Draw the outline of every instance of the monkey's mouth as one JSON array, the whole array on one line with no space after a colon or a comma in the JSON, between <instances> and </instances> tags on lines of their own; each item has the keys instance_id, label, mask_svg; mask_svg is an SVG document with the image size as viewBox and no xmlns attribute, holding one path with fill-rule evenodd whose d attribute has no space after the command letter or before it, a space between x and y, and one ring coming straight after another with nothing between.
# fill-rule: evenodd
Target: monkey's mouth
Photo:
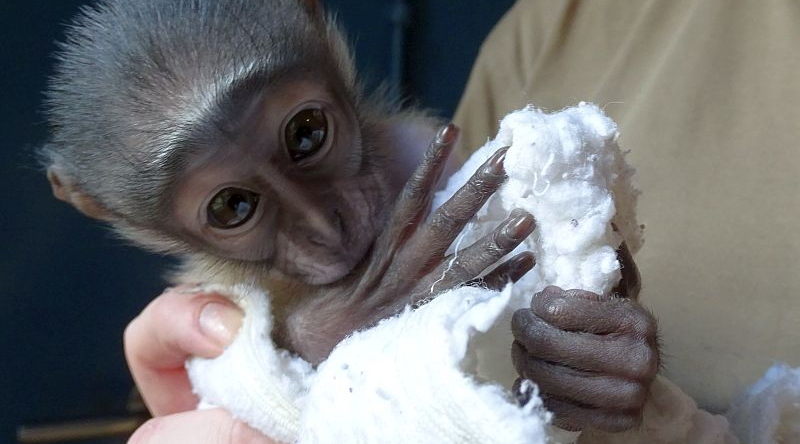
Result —
<instances>
[{"instance_id":1,"label":"monkey's mouth","mask_svg":"<svg viewBox=\"0 0 800 444\"><path fill-rule=\"evenodd\" d=\"M286 272L293 275L306 283L313 285L323 285L332 283L341 279L350 273L356 266L361 261L361 257L356 257L349 251L344 249L336 251L323 247L321 248L316 248L301 257L295 258Z\"/></svg>"},{"instance_id":2,"label":"monkey's mouth","mask_svg":"<svg viewBox=\"0 0 800 444\"><path fill-rule=\"evenodd\" d=\"M348 227L345 223L341 213L336 210L335 223L335 236L330 233L326 235L315 232L296 235L291 239L278 240L286 247L280 249L278 263L283 272L293 276L311 285L322 285L331 283L341 279L347 275L361 263L373 244L374 234L368 227Z\"/></svg>"}]
</instances>

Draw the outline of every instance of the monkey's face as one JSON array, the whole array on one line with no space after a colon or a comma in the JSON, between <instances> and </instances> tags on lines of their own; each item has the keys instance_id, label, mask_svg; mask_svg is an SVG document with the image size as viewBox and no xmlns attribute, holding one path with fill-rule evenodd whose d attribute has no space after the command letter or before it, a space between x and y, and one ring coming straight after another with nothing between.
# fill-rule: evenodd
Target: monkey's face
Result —
<instances>
[{"instance_id":1,"label":"monkey's face","mask_svg":"<svg viewBox=\"0 0 800 444\"><path fill-rule=\"evenodd\" d=\"M247 262L250 269L277 270L311 284L334 282L353 269L373 243L397 182L387 176L381 148L368 133L373 126L359 124L360 116L373 117L358 109L356 73L343 36L325 17L315 1L267 0L141 1L107 0L85 10L69 30L48 96L49 120L55 130L45 154L51 162L48 169L56 194L90 215L107 220L130 239L153 250L227 259L219 264Z\"/></svg>"},{"instance_id":2,"label":"monkey's face","mask_svg":"<svg viewBox=\"0 0 800 444\"><path fill-rule=\"evenodd\" d=\"M219 130L226 135L209 142L204 140L187 162L187 167L175 184L171 207L174 233L205 251L219 257L263 264L265 269L273 269L311 284L323 284L338 280L352 270L365 255L385 217L387 203L392 200L388 177L378 165L382 160L373 149L367 149L362 141L363 132L352 106L322 85L306 81L298 81L263 92L249 101L237 119Z\"/></svg>"}]
</instances>

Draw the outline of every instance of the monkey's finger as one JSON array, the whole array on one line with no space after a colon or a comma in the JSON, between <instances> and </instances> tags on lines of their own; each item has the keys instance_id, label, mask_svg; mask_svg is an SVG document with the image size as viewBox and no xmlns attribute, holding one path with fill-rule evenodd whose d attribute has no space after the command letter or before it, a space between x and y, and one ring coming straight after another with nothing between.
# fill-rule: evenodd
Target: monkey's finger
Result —
<instances>
[{"instance_id":1,"label":"monkey's finger","mask_svg":"<svg viewBox=\"0 0 800 444\"><path fill-rule=\"evenodd\" d=\"M507 177L504 170L503 163L508 147L504 147L497 150L470 178L451 198L439 207L418 231L413 241L412 250L416 250L415 246L422 246L431 258L440 258L462 230L466 224L504 182Z\"/></svg>"},{"instance_id":2,"label":"monkey's finger","mask_svg":"<svg viewBox=\"0 0 800 444\"><path fill-rule=\"evenodd\" d=\"M470 246L447 257L431 272L426 276L436 281L431 284L431 293L449 289L472 280L484 270L493 265L503 257L515 249L535 228L535 220L530 214L522 210L514 210L510 216L499 227Z\"/></svg>"},{"instance_id":3,"label":"monkey's finger","mask_svg":"<svg viewBox=\"0 0 800 444\"><path fill-rule=\"evenodd\" d=\"M147 406L154 415L161 415L194 409L198 400L193 394L184 365L189 356L216 357L232 339L241 324L242 312L228 300L220 295L207 293L187 293L173 289L156 298L126 328L124 336L124 346L129 368Z\"/></svg>"},{"instance_id":4,"label":"monkey's finger","mask_svg":"<svg viewBox=\"0 0 800 444\"><path fill-rule=\"evenodd\" d=\"M640 426L642 419L641 411L637 410L620 411L599 409L586 407L552 397L543 394L542 400L545 407L554 414L553 424L562 429L576 431L588 428L592 428L613 433L622 432Z\"/></svg>"},{"instance_id":5,"label":"monkey's finger","mask_svg":"<svg viewBox=\"0 0 800 444\"><path fill-rule=\"evenodd\" d=\"M423 161L417 168L405 185L401 193L391 216L387 230L381 238L383 251L394 251L397 244L405 241L416 229L428 213L433 194L436 188L436 184L440 178L446 166L448 158L459 135L459 129L452 123L440 129L426 152Z\"/></svg>"},{"instance_id":6,"label":"monkey's finger","mask_svg":"<svg viewBox=\"0 0 800 444\"><path fill-rule=\"evenodd\" d=\"M499 265L493 270L482 277L467 281L464 285L475 286L480 286L492 290L502 290L507 284L516 282L535 266L535 258L532 252L526 251L513 257Z\"/></svg>"},{"instance_id":7,"label":"monkey's finger","mask_svg":"<svg viewBox=\"0 0 800 444\"><path fill-rule=\"evenodd\" d=\"M516 344L534 354L537 359L576 369L600 374L613 375L637 381L650 381L655 375L658 369L659 361L657 348L648 341L622 335L611 335L603 336L582 332L578 333L561 330L552 326L528 309L514 311L511 325Z\"/></svg>"},{"instance_id":8,"label":"monkey's finger","mask_svg":"<svg viewBox=\"0 0 800 444\"><path fill-rule=\"evenodd\" d=\"M545 407L554 414L553 424L563 429L573 431L579 431L587 427L591 427L610 432L620 432L638 426L641 422L641 409L622 411L609 410L598 408L592 408L580 405L573 402L562 400L542 392L540 396ZM524 406L537 394L533 387L534 382L526 378L516 378L511 390L519 405Z\"/></svg>"},{"instance_id":9,"label":"monkey's finger","mask_svg":"<svg viewBox=\"0 0 800 444\"><path fill-rule=\"evenodd\" d=\"M637 299L641 288L641 277L638 268L626 243L623 241L617 250L617 256L621 266L621 279L618 285L612 290L612 294L616 294L621 297Z\"/></svg>"},{"instance_id":10,"label":"monkey's finger","mask_svg":"<svg viewBox=\"0 0 800 444\"><path fill-rule=\"evenodd\" d=\"M189 442L200 444L237 444L241 443L260 444L277 444L276 442L264 436L241 421L235 419L225 410L218 408L189 411L151 419L137 429L127 442L131 444L167 444Z\"/></svg>"},{"instance_id":11,"label":"monkey's finger","mask_svg":"<svg viewBox=\"0 0 800 444\"><path fill-rule=\"evenodd\" d=\"M654 338L657 331L657 325L653 316L643 307L630 299L605 297L594 293L581 290L563 290L557 287L549 286L532 298L531 307L534 313L548 323L561 330L587 332L598 334L625 334L640 338Z\"/></svg>"},{"instance_id":12,"label":"monkey's finger","mask_svg":"<svg viewBox=\"0 0 800 444\"><path fill-rule=\"evenodd\" d=\"M569 367L559 365L531 356L516 340L512 346L512 358L515 368L522 377L536 382L541 392L556 398L573 402L582 406L606 410L623 411L637 410L642 408L647 398L647 385L638 382L606 375L576 370Z\"/></svg>"}]
</instances>

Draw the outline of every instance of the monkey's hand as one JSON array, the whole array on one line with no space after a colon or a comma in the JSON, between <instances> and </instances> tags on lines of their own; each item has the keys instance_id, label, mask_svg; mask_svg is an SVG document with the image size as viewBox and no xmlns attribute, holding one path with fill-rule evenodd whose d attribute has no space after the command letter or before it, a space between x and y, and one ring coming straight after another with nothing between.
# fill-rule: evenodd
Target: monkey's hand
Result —
<instances>
[{"instance_id":1,"label":"monkey's hand","mask_svg":"<svg viewBox=\"0 0 800 444\"><path fill-rule=\"evenodd\" d=\"M406 305L418 306L442 292L467 283L475 283L480 274L518 246L536 228L533 216L521 210L516 210L492 232L466 248L449 255L444 254L469 221L506 179L503 164L507 148L501 148L480 167L460 190L428 217L431 202L437 184L457 137L457 128L451 125L442 129L428 150L422 163L407 183L399 198L385 231L378 239L365 272L361 278L353 282L353 294L360 298L367 311L376 313L368 324L399 311ZM532 268L534 261L531 253L523 253L504 263L480 280L482 285L498 289L510 281L515 281ZM379 313L387 307L389 312Z\"/></svg>"},{"instance_id":2,"label":"monkey's hand","mask_svg":"<svg viewBox=\"0 0 800 444\"><path fill-rule=\"evenodd\" d=\"M569 431L591 427L612 432L623 431L636 426L640 423L650 384L657 373L660 358L657 343L657 325L653 316L635 301L640 287L638 272L624 243L618 254L623 265L623 281L612 295L604 296L581 290L564 290L555 286L548 287L533 297L530 309L517 310L512 319L512 331L515 338L512 348L513 363L521 377L515 384L515 392L524 400L529 394L519 393L523 378L534 381L539 387L545 406L555 414L554 424Z\"/></svg>"},{"instance_id":3,"label":"monkey's hand","mask_svg":"<svg viewBox=\"0 0 800 444\"><path fill-rule=\"evenodd\" d=\"M350 332L375 325L380 320L398 313L408 306L419 306L444 291L465 284L478 284L495 289L518 279L534 266L533 255L528 252L520 254L503 263L478 281L479 274L516 248L535 228L534 216L517 209L493 231L473 244L448 256L446 252L467 223L506 179L503 162L507 148L500 149L488 159L455 195L429 216L431 203L439 179L458 136L458 129L451 124L441 130L426 152L424 160L408 181L401 193L385 228L363 263L350 277L326 287L324 296L293 314L303 316L305 325L309 325L307 316L312 316L316 332L312 333L306 328L302 334L315 336L290 339L290 347L312 362L324 359L333 347ZM298 334L299 330L289 325L289 334Z\"/></svg>"}]
</instances>

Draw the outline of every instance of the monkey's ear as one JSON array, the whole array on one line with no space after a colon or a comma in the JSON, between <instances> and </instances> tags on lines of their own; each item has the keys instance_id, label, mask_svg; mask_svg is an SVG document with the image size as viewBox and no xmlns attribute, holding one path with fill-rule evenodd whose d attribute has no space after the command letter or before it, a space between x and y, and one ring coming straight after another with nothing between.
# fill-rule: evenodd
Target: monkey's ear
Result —
<instances>
[{"instance_id":1,"label":"monkey's ear","mask_svg":"<svg viewBox=\"0 0 800 444\"><path fill-rule=\"evenodd\" d=\"M103 206L94 199L84 193L76 187L73 186L67 176L58 167L52 166L47 169L47 177L51 185L52 191L55 197L72 205L82 213L87 216L97 219L107 221L111 219L110 214Z\"/></svg>"}]
</instances>

